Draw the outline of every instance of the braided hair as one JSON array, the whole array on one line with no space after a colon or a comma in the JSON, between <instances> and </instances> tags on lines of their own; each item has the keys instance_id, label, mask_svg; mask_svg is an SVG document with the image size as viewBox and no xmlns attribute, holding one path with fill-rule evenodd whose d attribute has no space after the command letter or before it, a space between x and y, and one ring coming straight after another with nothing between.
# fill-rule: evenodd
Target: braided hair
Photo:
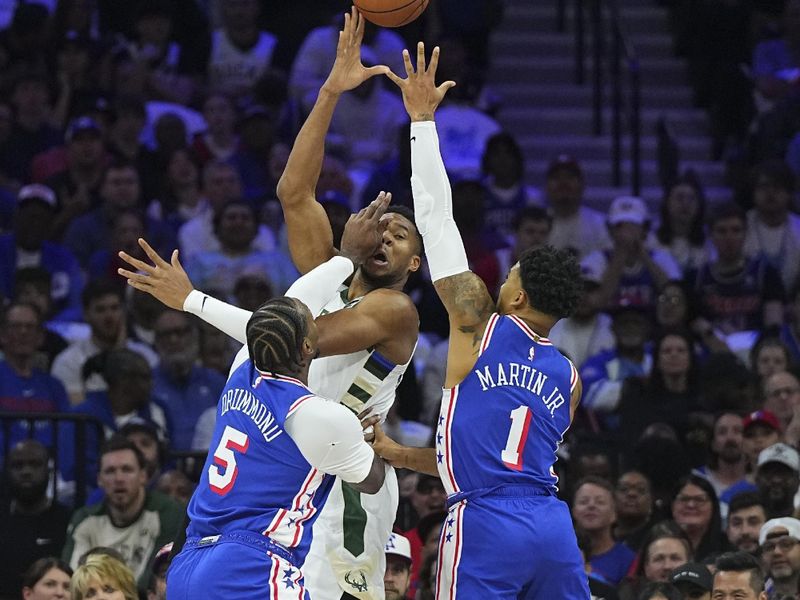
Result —
<instances>
[{"instance_id":1,"label":"braided hair","mask_svg":"<svg viewBox=\"0 0 800 600\"><path fill-rule=\"evenodd\" d=\"M302 354L301 350L304 339L309 331L306 317L299 302L289 297L283 296L270 299L259 307L252 315L247 324L246 333L249 355L257 369L273 373L286 374L297 374L301 369Z\"/></svg>"}]
</instances>

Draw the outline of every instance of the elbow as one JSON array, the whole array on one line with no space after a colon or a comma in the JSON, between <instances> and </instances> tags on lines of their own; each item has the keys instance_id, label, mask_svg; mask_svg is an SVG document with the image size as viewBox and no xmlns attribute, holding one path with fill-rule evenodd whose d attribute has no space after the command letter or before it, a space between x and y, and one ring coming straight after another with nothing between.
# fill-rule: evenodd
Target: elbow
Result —
<instances>
[{"instance_id":1,"label":"elbow","mask_svg":"<svg viewBox=\"0 0 800 600\"><path fill-rule=\"evenodd\" d=\"M371 469L367 477L359 483L352 486L360 492L371 495L377 493L382 487L385 479L386 465L383 459L375 455Z\"/></svg>"}]
</instances>

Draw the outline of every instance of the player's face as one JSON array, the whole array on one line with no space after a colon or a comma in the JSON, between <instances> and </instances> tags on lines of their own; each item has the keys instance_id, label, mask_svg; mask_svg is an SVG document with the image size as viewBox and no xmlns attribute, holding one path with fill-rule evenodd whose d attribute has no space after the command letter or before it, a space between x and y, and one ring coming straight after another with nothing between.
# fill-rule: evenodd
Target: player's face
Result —
<instances>
[{"instance_id":1,"label":"player's face","mask_svg":"<svg viewBox=\"0 0 800 600\"><path fill-rule=\"evenodd\" d=\"M387 564L384 578L385 594L386 600L402 600L406 595L409 586L410 576L410 565L408 561L402 558L391 556L387 556Z\"/></svg>"},{"instance_id":2,"label":"player's face","mask_svg":"<svg viewBox=\"0 0 800 600\"><path fill-rule=\"evenodd\" d=\"M144 492L146 477L145 470L139 466L136 456L132 450L124 449L106 453L101 459L100 471L98 479L99 485L103 489L110 504L119 510L125 510L131 507Z\"/></svg>"},{"instance_id":3,"label":"player's face","mask_svg":"<svg viewBox=\"0 0 800 600\"><path fill-rule=\"evenodd\" d=\"M400 281L404 281L409 272L415 271L419 268L420 260L417 248L417 233L414 224L398 213L387 213L381 218L380 225L383 230L382 241L374 254L361 267L367 278L381 287Z\"/></svg>"},{"instance_id":4,"label":"player's face","mask_svg":"<svg viewBox=\"0 0 800 600\"><path fill-rule=\"evenodd\" d=\"M505 281L502 285L498 296L497 309L500 314L509 314L512 310L511 302L519 298L519 294L523 291L520 275L520 271L519 262L511 268Z\"/></svg>"}]
</instances>

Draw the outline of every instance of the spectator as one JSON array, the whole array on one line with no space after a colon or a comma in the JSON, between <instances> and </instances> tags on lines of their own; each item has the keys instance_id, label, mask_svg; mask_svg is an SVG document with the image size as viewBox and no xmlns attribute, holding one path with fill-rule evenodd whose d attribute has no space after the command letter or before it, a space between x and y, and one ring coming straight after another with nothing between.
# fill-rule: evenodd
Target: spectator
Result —
<instances>
[{"instance_id":1,"label":"spectator","mask_svg":"<svg viewBox=\"0 0 800 600\"><path fill-rule=\"evenodd\" d=\"M178 233L182 259L187 262L200 252L218 251L221 244L214 231L214 220L226 205L241 198L242 186L240 175L231 164L215 161L211 161L205 165L203 172L203 195L208 204L200 213L181 226ZM267 251L275 249L275 237L265 225L260 225L254 245L258 250Z\"/></svg>"},{"instance_id":2,"label":"spectator","mask_svg":"<svg viewBox=\"0 0 800 600\"><path fill-rule=\"evenodd\" d=\"M177 503L184 508L188 505L194 491L195 486L183 471L172 469L161 474L158 478L154 487L155 490L171 498Z\"/></svg>"},{"instance_id":3,"label":"spectator","mask_svg":"<svg viewBox=\"0 0 800 600\"><path fill-rule=\"evenodd\" d=\"M11 297L14 293L15 276L18 269L29 267L42 267L51 274L52 319L66 321L80 320L80 297L83 284L83 278L76 257L64 246L48 241L51 225L55 216L56 196L50 188L35 183L22 188L17 197L13 232L0 235L0 296Z\"/></svg>"},{"instance_id":4,"label":"spectator","mask_svg":"<svg viewBox=\"0 0 800 600\"><path fill-rule=\"evenodd\" d=\"M660 208L660 223L655 232L655 247L670 253L683 272L701 267L708 261L708 250L705 244L704 220L705 214L705 198L702 188L693 172L688 172L673 182L667 190Z\"/></svg>"},{"instance_id":5,"label":"spectator","mask_svg":"<svg viewBox=\"0 0 800 600\"><path fill-rule=\"evenodd\" d=\"M518 143L509 132L500 132L488 138L482 158L481 169L486 195L486 228L510 240L515 232L519 232L524 210L540 203L539 191L525 184L525 167L523 153ZM546 233L539 245L543 244L547 239ZM541 223L543 218L533 219ZM548 222L547 234L550 228Z\"/></svg>"},{"instance_id":6,"label":"spectator","mask_svg":"<svg viewBox=\"0 0 800 600\"><path fill-rule=\"evenodd\" d=\"M708 569L704 564L696 563L688 563L676 569L670 576L669 580L679 591L681 600L687 599L696 600L711 600L711 592L713 585L712 575Z\"/></svg>"},{"instance_id":7,"label":"spectator","mask_svg":"<svg viewBox=\"0 0 800 600\"><path fill-rule=\"evenodd\" d=\"M600 274L592 270L588 265L582 264L581 269L584 286L584 291L578 304L570 317L559 320L551 330L549 338L560 351L570 358L579 370L583 368L589 358L602 353L613 352L615 345L615 340L612 328L612 318L599 310L595 303L591 301L592 294L600 287Z\"/></svg>"},{"instance_id":8,"label":"spectator","mask_svg":"<svg viewBox=\"0 0 800 600\"><path fill-rule=\"evenodd\" d=\"M430 557L437 554L439 543L446 521L451 521L446 512L437 510L428 514L420 519L415 528L403 534L410 540L412 560L411 571L411 588L415 589L419 583L423 566ZM452 527L452 521L448 526Z\"/></svg>"},{"instance_id":9,"label":"spectator","mask_svg":"<svg viewBox=\"0 0 800 600\"><path fill-rule=\"evenodd\" d=\"M23 70L16 79L11 90L10 97L15 117L9 136L0 149L0 171L12 180L18 183L31 181L30 165L35 155L61 144L62 134L49 123L50 109L50 93L46 75L39 70Z\"/></svg>"},{"instance_id":10,"label":"spectator","mask_svg":"<svg viewBox=\"0 0 800 600\"><path fill-rule=\"evenodd\" d=\"M267 300L274 296L272 285L270 281L265 274L254 273L243 275L236 280L233 293L235 300L235 305L245 310L254 312Z\"/></svg>"},{"instance_id":11,"label":"spectator","mask_svg":"<svg viewBox=\"0 0 800 600\"><path fill-rule=\"evenodd\" d=\"M637 596L635 600L682 600L681 592L676 587L669 583L665 582L651 582L646 584Z\"/></svg>"},{"instance_id":12,"label":"spectator","mask_svg":"<svg viewBox=\"0 0 800 600\"><path fill-rule=\"evenodd\" d=\"M584 568L587 574L590 594L592 599L603 600L618 600L619 596L617 595L616 588L608 582L599 574L593 572L591 564L588 559L591 548L591 540L587 534L577 531L576 535L578 547L581 553L584 563Z\"/></svg>"},{"instance_id":13,"label":"spectator","mask_svg":"<svg viewBox=\"0 0 800 600\"><path fill-rule=\"evenodd\" d=\"M616 411L621 399L623 384L627 377L642 377L650 372L653 362L653 358L647 346L651 326L647 313L638 307L628 306L615 309L612 322L612 330L615 341L615 348L601 352L587 359L580 373L584 388L583 405L586 410L599 413L611 413ZM611 422L615 427L619 424Z\"/></svg>"},{"instance_id":14,"label":"spectator","mask_svg":"<svg viewBox=\"0 0 800 600\"><path fill-rule=\"evenodd\" d=\"M638 549L651 524L654 507L650 481L643 473L630 469L619 477L614 492L616 519L613 532L615 539L624 542L628 548Z\"/></svg>"},{"instance_id":15,"label":"spectator","mask_svg":"<svg viewBox=\"0 0 800 600\"><path fill-rule=\"evenodd\" d=\"M723 549L722 528L719 503L713 488L706 478L695 475L690 475L678 484L672 503L672 516L675 521L686 533L692 545L692 553L695 558L701 560L710 554L718 552Z\"/></svg>"},{"instance_id":16,"label":"spectator","mask_svg":"<svg viewBox=\"0 0 800 600\"><path fill-rule=\"evenodd\" d=\"M62 164L50 169L49 173L39 172L34 174L34 178L40 181L44 179L47 185L57 193L57 214L52 226L52 237L59 240L71 222L97 204L99 197L99 191L106 162L103 136L99 124L91 117L83 116L71 121L65 137L64 160ZM52 151L34 159L34 169L41 172L44 168L36 165L40 158L46 158Z\"/></svg>"},{"instance_id":17,"label":"spectator","mask_svg":"<svg viewBox=\"0 0 800 600\"><path fill-rule=\"evenodd\" d=\"M156 403L166 411L167 418L172 424L171 447L177 450L207 450L207 448L195 448L191 446L195 431L195 427L200 416L206 409L215 409L217 401L225 383L225 378L217 373L196 364L199 355L197 327L189 314L172 310L164 310L155 322L156 348L161 361L153 374L153 397Z\"/></svg>"},{"instance_id":18,"label":"spectator","mask_svg":"<svg viewBox=\"0 0 800 600\"><path fill-rule=\"evenodd\" d=\"M169 559L173 546L173 542L169 542L160 549L153 560L151 580L147 590L147 600L166 600L166 572L169 565Z\"/></svg>"},{"instance_id":19,"label":"spectator","mask_svg":"<svg viewBox=\"0 0 800 600\"><path fill-rule=\"evenodd\" d=\"M207 202L201 196L198 161L191 151L185 148L179 148L171 153L167 159L166 168L161 187L160 200L153 200L147 208L147 215L155 221L163 221L171 230L172 234L176 237L182 225L202 212L208 210Z\"/></svg>"},{"instance_id":20,"label":"spectator","mask_svg":"<svg viewBox=\"0 0 800 600\"><path fill-rule=\"evenodd\" d=\"M800 285L796 285L792 290L788 298L787 313L787 318L781 327L780 337L791 353L790 363L800 363Z\"/></svg>"},{"instance_id":21,"label":"spectator","mask_svg":"<svg viewBox=\"0 0 800 600\"><path fill-rule=\"evenodd\" d=\"M260 8L258 0L231 0L221 4L222 28L214 30L212 34L211 49L208 65L208 81L211 89L220 90L234 97L240 97L249 93L259 78L270 68L277 39L273 34L258 30L258 19Z\"/></svg>"},{"instance_id":22,"label":"spectator","mask_svg":"<svg viewBox=\"0 0 800 600\"><path fill-rule=\"evenodd\" d=\"M272 178L273 172L265 167L270 161L273 147L276 143L276 128L277 122L275 110L261 104L252 104L242 111L238 126L240 137L240 143L239 150L232 159L241 177L242 182L243 198L259 207L266 201L275 198L276 181Z\"/></svg>"},{"instance_id":23,"label":"spectator","mask_svg":"<svg viewBox=\"0 0 800 600\"><path fill-rule=\"evenodd\" d=\"M757 560L751 555L741 552L732 552L721 555L715 562L715 569L712 593L713 599L731 597L743 600L767 600L767 595L764 590L764 576Z\"/></svg>"},{"instance_id":24,"label":"spectator","mask_svg":"<svg viewBox=\"0 0 800 600\"><path fill-rule=\"evenodd\" d=\"M508 237L508 242L510 246L497 249L495 253L498 259L500 274L508 273L525 250L542 246L548 243L549 238L552 227L552 219L544 209L537 206L523 206L510 217L510 228L504 232ZM487 219L487 224L491 221Z\"/></svg>"},{"instance_id":25,"label":"spectator","mask_svg":"<svg viewBox=\"0 0 800 600\"><path fill-rule=\"evenodd\" d=\"M299 275L288 257L279 250L265 252L257 249L255 245L258 228L255 212L250 205L242 201L229 202L215 217L214 224L215 235L220 243L220 249L216 251L208 251L199 253L186 263L186 272L199 290L213 288L221 291L226 298L232 296L236 280L245 273L260 272L267 273L278 294L282 294Z\"/></svg>"},{"instance_id":26,"label":"spectator","mask_svg":"<svg viewBox=\"0 0 800 600\"><path fill-rule=\"evenodd\" d=\"M793 366L793 360L789 349L776 334L762 333L752 348L750 354L750 367L756 378L757 387L760 388L763 381L775 373L787 371Z\"/></svg>"},{"instance_id":27,"label":"spectator","mask_svg":"<svg viewBox=\"0 0 800 600\"><path fill-rule=\"evenodd\" d=\"M163 437L159 437L160 429L150 421L137 416L118 428L119 435L123 436L135 445L139 450L144 460L148 489L156 489L158 479L163 473L168 458L167 453L167 445Z\"/></svg>"},{"instance_id":28,"label":"spectator","mask_svg":"<svg viewBox=\"0 0 800 600\"><path fill-rule=\"evenodd\" d=\"M795 510L794 499L800 485L800 478L797 473L800 468L800 459L795 449L783 443L777 443L763 450L758 457L755 481L758 491L762 498L767 518L771 519L792 516Z\"/></svg>"},{"instance_id":29,"label":"spectator","mask_svg":"<svg viewBox=\"0 0 800 600\"><path fill-rule=\"evenodd\" d=\"M401 600L405 598L410 586L411 550L409 540L402 535L392 532L386 546L386 570L384 580L386 600Z\"/></svg>"},{"instance_id":30,"label":"spectator","mask_svg":"<svg viewBox=\"0 0 800 600\"><path fill-rule=\"evenodd\" d=\"M601 213L582 204L585 185L582 169L576 159L568 155L559 155L551 161L547 169L545 190L547 203L553 217L553 225L549 240L550 244L557 248L571 248L581 259L595 251L611 248L611 241L608 235L605 216Z\"/></svg>"},{"instance_id":31,"label":"spectator","mask_svg":"<svg viewBox=\"0 0 800 600\"><path fill-rule=\"evenodd\" d=\"M35 366L37 351L43 339L43 331L41 317L37 309L32 305L21 303L13 303L4 310L0 326L0 337L4 358L0 363L0 412L26 412L41 413L44 417L49 413L67 412L70 407L64 387L60 381ZM5 443L13 443L31 434L26 423L15 422L11 428L3 430L2 436L11 435ZM33 424L35 437L46 444L54 444L52 427L44 421Z\"/></svg>"},{"instance_id":32,"label":"spectator","mask_svg":"<svg viewBox=\"0 0 800 600\"><path fill-rule=\"evenodd\" d=\"M143 459L137 447L123 437L112 437L101 450L98 481L107 496L103 502L81 508L73 515L67 535L67 541L62 556L73 566L77 566L79 557L88 549L101 544L118 550L125 558L141 588L145 588L150 576L147 569L158 550L166 543L175 539L183 521L182 509L173 501L157 492L148 492L145 487L146 476ZM74 579L72 588L81 590ZM87 566L93 561L89 557Z\"/></svg>"},{"instance_id":33,"label":"spectator","mask_svg":"<svg viewBox=\"0 0 800 600\"><path fill-rule=\"evenodd\" d=\"M70 582L73 572L69 565L59 559L52 557L46 557L35 561L25 572L22 578L22 585L14 590L14 597L19 598L20 588L23 600L55 600L60 598L71 599Z\"/></svg>"},{"instance_id":34,"label":"spectator","mask_svg":"<svg viewBox=\"0 0 800 600\"><path fill-rule=\"evenodd\" d=\"M65 542L66 530L69 519L69 510L47 496L47 490L50 474L48 450L37 440L25 440L14 446L7 454L4 472L4 485L5 497L0 515L0 527L6 540L15 542L0 545L0 597L17 597L23 585L33 589L46 572L57 565L52 564L38 572L33 580L22 574L35 561L57 554Z\"/></svg>"},{"instance_id":35,"label":"spectator","mask_svg":"<svg viewBox=\"0 0 800 600\"><path fill-rule=\"evenodd\" d=\"M168 437L168 420L162 407L152 401L152 371L145 358L136 352L125 348L114 348L105 355L102 368L103 379L107 385L107 390L100 390L87 393L86 401L74 407L75 412L92 415L96 417L104 423L108 436L133 420L142 420L158 429L161 439Z\"/></svg>"},{"instance_id":36,"label":"spectator","mask_svg":"<svg viewBox=\"0 0 800 600\"><path fill-rule=\"evenodd\" d=\"M83 307L84 317L91 330L90 337L73 343L53 360L52 374L62 382L66 388L72 405L77 404L83 400L86 392L105 389L105 384L93 378L86 380L83 375L84 364L92 357L111 349L125 347L144 356L152 367L157 363L157 355L146 345L127 339L126 326L122 293L116 283L105 279L90 281L83 293Z\"/></svg>"},{"instance_id":37,"label":"spectator","mask_svg":"<svg viewBox=\"0 0 800 600\"><path fill-rule=\"evenodd\" d=\"M715 417L711 445L711 452L708 464L694 471L709 481L713 487L720 504L722 519L726 519L728 502L737 492L751 490L755 487L746 479L747 458L743 450L743 418L737 414L730 412L721 412Z\"/></svg>"},{"instance_id":38,"label":"spectator","mask_svg":"<svg viewBox=\"0 0 800 600\"><path fill-rule=\"evenodd\" d=\"M52 280L50 273L41 267L31 267L17 270L15 280L13 302L34 305L37 309L44 322L43 333L43 341L39 347L39 356L36 362L44 370L48 372L55 357L69 345L63 335L73 327L72 323L61 323L49 320L53 317L53 305L51 292Z\"/></svg>"},{"instance_id":39,"label":"spectator","mask_svg":"<svg viewBox=\"0 0 800 600\"><path fill-rule=\"evenodd\" d=\"M776 416L770 410L759 410L751 413L744 418L742 425L742 449L748 462L749 470L753 473L756 469L758 457L761 451L781 441L781 426Z\"/></svg>"},{"instance_id":40,"label":"spectator","mask_svg":"<svg viewBox=\"0 0 800 600\"><path fill-rule=\"evenodd\" d=\"M759 542L765 569L772 582L772 595L777 598L787 595L791 597L796 596L800 579L800 527L800 521L794 518L785 517L768 520L761 528L759 535Z\"/></svg>"},{"instance_id":41,"label":"spectator","mask_svg":"<svg viewBox=\"0 0 800 600\"><path fill-rule=\"evenodd\" d=\"M102 204L96 208L72 221L65 234L64 242L74 253L82 265L87 265L92 253L109 246L114 218L124 210L140 210L142 205L140 176L133 163L116 162L109 165L105 171L100 189ZM146 218L145 225L148 239L152 240L155 247L162 250L175 248L174 235L164 225Z\"/></svg>"},{"instance_id":42,"label":"spectator","mask_svg":"<svg viewBox=\"0 0 800 600\"><path fill-rule=\"evenodd\" d=\"M159 191L159 183L161 179L161 170L154 152L147 148L142 141L143 133L147 120L147 113L144 101L139 96L121 95L116 100L114 104L114 120L110 128L108 139L108 149L117 162L128 162L133 163L140 175L143 198L157 198Z\"/></svg>"},{"instance_id":43,"label":"spectator","mask_svg":"<svg viewBox=\"0 0 800 600\"><path fill-rule=\"evenodd\" d=\"M195 136L192 145L194 151L203 165L212 160L223 161L228 161L235 155L239 146L239 140L235 130L237 116L235 105L232 98L224 92L216 91L208 94L202 106L203 115L208 130Z\"/></svg>"},{"instance_id":44,"label":"spectator","mask_svg":"<svg viewBox=\"0 0 800 600\"><path fill-rule=\"evenodd\" d=\"M692 558L691 545L683 530L671 521L664 521L653 526L645 537L640 550L637 563L633 572L619 588L621 598L633 598L648 582L667 582L670 574L678 567L689 562Z\"/></svg>"},{"instance_id":45,"label":"spectator","mask_svg":"<svg viewBox=\"0 0 800 600\"><path fill-rule=\"evenodd\" d=\"M759 551L758 535L762 525L766 522L767 516L758 492L743 492L734 496L728 505L728 522L724 532L731 546L737 550L755 555Z\"/></svg>"},{"instance_id":46,"label":"spectator","mask_svg":"<svg viewBox=\"0 0 800 600\"><path fill-rule=\"evenodd\" d=\"M761 258L747 258L744 253L746 222L744 214L739 207L728 203L717 208L711 216L709 224L711 240L716 250L717 258L696 271L690 271L686 278L690 289L697 299L697 317L692 324L693 330L704 340L713 334L715 329L724 335L747 330L757 330L780 325L782 321L784 289L778 272Z\"/></svg>"},{"instance_id":47,"label":"spectator","mask_svg":"<svg viewBox=\"0 0 800 600\"><path fill-rule=\"evenodd\" d=\"M631 444L648 425L659 422L668 424L674 429L680 440L684 438L689 429L690 415L701 408L698 372L691 338L686 332L673 331L662 334L655 342L653 350L653 365L649 374L643 377L630 377L623 382L619 402L620 437Z\"/></svg>"},{"instance_id":48,"label":"spectator","mask_svg":"<svg viewBox=\"0 0 800 600\"><path fill-rule=\"evenodd\" d=\"M756 169L753 193L754 207L747 214L745 254L755 258L759 257L779 271L785 289L792 289L797 284L800 273L800 216L791 210L795 188L795 173L782 161L770 161L759 165Z\"/></svg>"},{"instance_id":49,"label":"spectator","mask_svg":"<svg viewBox=\"0 0 800 600\"><path fill-rule=\"evenodd\" d=\"M95 69L98 56L97 48L90 38L75 30L68 30L60 36L56 32L51 30L51 37L55 43L55 63L53 67L59 84L51 120L56 127L63 128L71 118L83 114L99 97L100 92Z\"/></svg>"},{"instance_id":50,"label":"spectator","mask_svg":"<svg viewBox=\"0 0 800 600\"><path fill-rule=\"evenodd\" d=\"M24 72L36 69L43 69L45 62L44 52L46 48L48 29L48 9L39 3L25 3L16 5L10 25L0 36L0 69L5 71L17 68Z\"/></svg>"},{"instance_id":51,"label":"spectator","mask_svg":"<svg viewBox=\"0 0 800 600\"><path fill-rule=\"evenodd\" d=\"M101 598L105 593L115 600L139 600L135 575L128 565L107 554L97 554L88 557L83 565L77 567L71 581L72 600L90 600L94 598Z\"/></svg>"},{"instance_id":52,"label":"spectator","mask_svg":"<svg viewBox=\"0 0 800 600\"><path fill-rule=\"evenodd\" d=\"M610 483L600 478L586 478L577 483L572 505L572 514L577 530L588 534L591 539L589 557L592 572L601 576L606 581L614 585L619 584L629 569L635 557L635 553L622 542L616 542L612 534L614 522L616 518L612 487Z\"/></svg>"},{"instance_id":53,"label":"spectator","mask_svg":"<svg viewBox=\"0 0 800 600\"><path fill-rule=\"evenodd\" d=\"M680 268L670 254L656 249L648 250L645 243L650 222L644 202L638 197L621 196L612 202L608 215L608 228L613 246L609 252L595 251L586 257L585 262L602 274L601 285L594 299L600 307L626 305L636 305L648 309L654 308L657 293L669 280L680 280L682 275Z\"/></svg>"},{"instance_id":54,"label":"spectator","mask_svg":"<svg viewBox=\"0 0 800 600\"><path fill-rule=\"evenodd\" d=\"M118 251L124 251L140 259L145 257L144 253L139 246L138 240L146 235L145 230L144 219L139 211L124 209L111 217L111 233L107 246L98 249L92 253L87 264L87 273L90 280L106 279L117 282L121 289L125 290L125 281L118 276L117 269L124 264L118 256Z\"/></svg>"},{"instance_id":55,"label":"spectator","mask_svg":"<svg viewBox=\"0 0 800 600\"><path fill-rule=\"evenodd\" d=\"M787 439L793 435L790 425L794 420L795 409L800 403L800 382L797 377L786 371L769 375L763 382L763 408L776 416ZM794 422L794 427L798 426Z\"/></svg>"}]
</instances>

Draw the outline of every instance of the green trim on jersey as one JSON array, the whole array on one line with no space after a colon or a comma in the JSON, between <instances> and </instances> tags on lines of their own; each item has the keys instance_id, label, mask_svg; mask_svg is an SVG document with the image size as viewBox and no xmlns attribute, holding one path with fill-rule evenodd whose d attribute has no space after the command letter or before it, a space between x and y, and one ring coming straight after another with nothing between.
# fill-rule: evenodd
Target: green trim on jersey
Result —
<instances>
[{"instance_id":1,"label":"green trim on jersey","mask_svg":"<svg viewBox=\"0 0 800 600\"><path fill-rule=\"evenodd\" d=\"M367 522L367 514L361 505L361 494L345 481L341 482L344 506L342 526L343 532L344 546L352 555L357 557L363 553L365 549L364 535Z\"/></svg>"}]
</instances>

